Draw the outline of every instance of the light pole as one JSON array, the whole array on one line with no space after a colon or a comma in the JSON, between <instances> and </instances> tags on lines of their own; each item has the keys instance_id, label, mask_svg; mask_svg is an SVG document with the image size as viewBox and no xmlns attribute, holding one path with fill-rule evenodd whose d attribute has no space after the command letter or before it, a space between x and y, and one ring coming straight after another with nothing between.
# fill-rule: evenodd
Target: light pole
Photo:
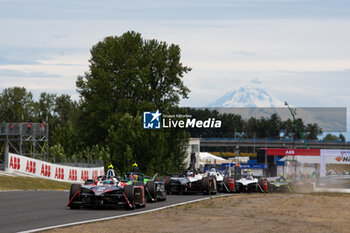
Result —
<instances>
[{"instance_id":1,"label":"light pole","mask_svg":"<svg viewBox=\"0 0 350 233\"><path fill-rule=\"evenodd\" d=\"M293 118L294 124L295 124L300 135L306 148L307 150L308 148L308 147L301 131L298 123L295 117L296 113L296 109L291 109L287 102L285 100L285 105L289 107L288 108Z\"/></svg>"}]
</instances>

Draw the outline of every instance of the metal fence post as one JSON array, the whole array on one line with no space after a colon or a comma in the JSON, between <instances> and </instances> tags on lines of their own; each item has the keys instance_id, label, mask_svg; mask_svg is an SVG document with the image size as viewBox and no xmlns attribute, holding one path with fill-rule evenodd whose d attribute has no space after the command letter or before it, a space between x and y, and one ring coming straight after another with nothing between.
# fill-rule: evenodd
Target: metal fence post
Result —
<instances>
[{"instance_id":1,"label":"metal fence post","mask_svg":"<svg viewBox=\"0 0 350 233\"><path fill-rule=\"evenodd\" d=\"M6 140L5 144L4 159L4 170L7 171L8 169L9 152L8 140Z\"/></svg>"}]
</instances>

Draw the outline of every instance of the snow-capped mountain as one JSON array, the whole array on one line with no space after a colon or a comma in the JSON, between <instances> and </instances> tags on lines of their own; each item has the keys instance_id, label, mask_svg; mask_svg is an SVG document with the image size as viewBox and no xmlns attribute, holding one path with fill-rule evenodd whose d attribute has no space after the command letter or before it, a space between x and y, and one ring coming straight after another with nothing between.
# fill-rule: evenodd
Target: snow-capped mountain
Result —
<instances>
[{"instance_id":1,"label":"snow-capped mountain","mask_svg":"<svg viewBox=\"0 0 350 233\"><path fill-rule=\"evenodd\" d=\"M206 107L212 108L221 113L230 113L239 115L244 119L248 119L252 117L259 119L262 117L269 118L272 114L276 114L284 121L288 119L293 119L289 109L285 106L283 102L273 97L263 90L258 88L248 87L242 87L230 91L220 98ZM325 108L307 108L299 107L297 108L292 105L290 105L296 112L296 117L301 118L306 125L316 123L321 127L324 132L341 132L346 131L346 114L344 114L344 109L334 109L330 111Z\"/></svg>"},{"instance_id":2,"label":"snow-capped mountain","mask_svg":"<svg viewBox=\"0 0 350 233\"><path fill-rule=\"evenodd\" d=\"M240 87L239 89L235 89L228 92L223 96L214 102L208 105L208 107L283 107L285 103L281 101L274 98L265 91L261 89L257 88L245 87Z\"/></svg>"}]
</instances>

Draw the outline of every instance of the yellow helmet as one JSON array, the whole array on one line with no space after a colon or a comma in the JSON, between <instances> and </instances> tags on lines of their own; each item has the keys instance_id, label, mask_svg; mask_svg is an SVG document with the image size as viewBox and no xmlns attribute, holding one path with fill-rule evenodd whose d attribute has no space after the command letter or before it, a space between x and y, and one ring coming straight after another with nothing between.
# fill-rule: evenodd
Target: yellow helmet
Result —
<instances>
[{"instance_id":1,"label":"yellow helmet","mask_svg":"<svg viewBox=\"0 0 350 233\"><path fill-rule=\"evenodd\" d=\"M111 163L108 167L108 169L114 169L113 165Z\"/></svg>"},{"instance_id":2,"label":"yellow helmet","mask_svg":"<svg viewBox=\"0 0 350 233\"><path fill-rule=\"evenodd\" d=\"M248 172L251 172L251 169L248 169Z\"/></svg>"},{"instance_id":3,"label":"yellow helmet","mask_svg":"<svg viewBox=\"0 0 350 233\"><path fill-rule=\"evenodd\" d=\"M137 163L135 162L133 165L133 167L138 167Z\"/></svg>"}]
</instances>

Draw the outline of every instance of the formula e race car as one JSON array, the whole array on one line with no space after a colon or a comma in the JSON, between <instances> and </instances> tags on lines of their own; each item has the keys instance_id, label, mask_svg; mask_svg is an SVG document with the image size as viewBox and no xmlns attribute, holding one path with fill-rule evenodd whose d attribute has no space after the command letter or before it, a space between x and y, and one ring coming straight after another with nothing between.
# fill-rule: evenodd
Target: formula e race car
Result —
<instances>
[{"instance_id":1,"label":"formula e race car","mask_svg":"<svg viewBox=\"0 0 350 233\"><path fill-rule=\"evenodd\" d=\"M129 184L129 185L122 181L116 173L110 169L107 173L107 175L97 177L97 180L87 180L84 185L76 184L72 184L70 189L69 200L68 206L72 209L78 209L81 207L123 207L127 209L133 209L136 207L145 207L146 201L144 187L142 184Z\"/></svg>"},{"instance_id":2,"label":"formula e race car","mask_svg":"<svg viewBox=\"0 0 350 233\"><path fill-rule=\"evenodd\" d=\"M158 181L156 180L157 174L151 179L150 178L145 176L139 171L138 166L135 162L133 165L132 171L128 173L124 173L122 177L122 181L129 185L143 185L145 190L146 200L149 202L163 201L166 200L166 193L165 186L164 182Z\"/></svg>"},{"instance_id":3,"label":"formula e race car","mask_svg":"<svg viewBox=\"0 0 350 233\"><path fill-rule=\"evenodd\" d=\"M215 176L210 176L204 177L202 173L195 171L188 170L188 171L183 172L179 175L175 175L167 179L166 184L166 189L169 195L170 194L198 193L209 194L217 194L217 184Z\"/></svg>"},{"instance_id":4,"label":"formula e race car","mask_svg":"<svg viewBox=\"0 0 350 233\"><path fill-rule=\"evenodd\" d=\"M252 173L249 171L245 170L242 175L240 179L236 180L235 185L237 193L238 192L263 192L263 190L259 184L259 180L258 179L253 177Z\"/></svg>"},{"instance_id":5,"label":"formula e race car","mask_svg":"<svg viewBox=\"0 0 350 233\"><path fill-rule=\"evenodd\" d=\"M156 176L156 175L151 179L147 177L145 177L142 173L138 172L128 172L130 173L125 173L122 178L122 181L129 185L140 185L144 186L146 198L148 202L151 202L162 201L166 200L166 193L165 186L164 182L157 181L155 180Z\"/></svg>"},{"instance_id":6,"label":"formula e race car","mask_svg":"<svg viewBox=\"0 0 350 233\"><path fill-rule=\"evenodd\" d=\"M217 190L220 192L225 192L230 193L235 191L234 179L223 175L214 168L211 168L209 172L208 170L204 175L204 177L215 177L217 186Z\"/></svg>"},{"instance_id":7,"label":"formula e race car","mask_svg":"<svg viewBox=\"0 0 350 233\"><path fill-rule=\"evenodd\" d=\"M291 186L290 185L290 181L286 179L285 179L283 175L282 175L276 179L274 179L270 181L268 186L270 191L275 192L292 192Z\"/></svg>"}]
</instances>

